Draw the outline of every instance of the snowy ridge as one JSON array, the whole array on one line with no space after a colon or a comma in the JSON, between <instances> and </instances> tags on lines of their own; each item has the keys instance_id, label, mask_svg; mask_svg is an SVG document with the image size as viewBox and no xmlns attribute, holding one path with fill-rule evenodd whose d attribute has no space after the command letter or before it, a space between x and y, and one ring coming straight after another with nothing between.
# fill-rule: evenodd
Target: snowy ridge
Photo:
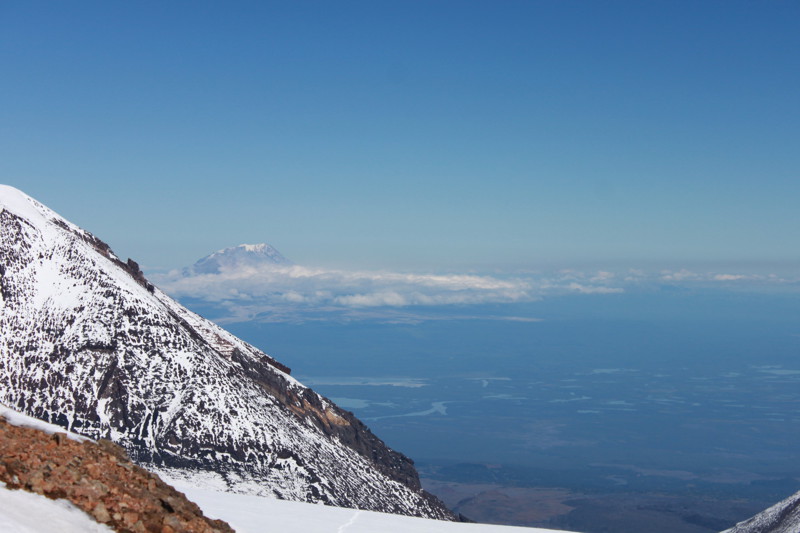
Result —
<instances>
[{"instance_id":1,"label":"snowy ridge","mask_svg":"<svg viewBox=\"0 0 800 533\"><path fill-rule=\"evenodd\" d=\"M228 490L296 500L439 518L453 518L440 502L423 491L410 459L389 449L358 420L290 377L288 368L185 308L148 283L134 261L122 262L106 244L10 186L0 188L0 330L0 401L26 414L92 438L108 438L124 446L134 460L144 465L192 473L217 472Z\"/></svg>"},{"instance_id":2,"label":"snowy ridge","mask_svg":"<svg viewBox=\"0 0 800 533\"><path fill-rule=\"evenodd\" d=\"M747 520L741 522L732 528L721 533L796 533L800 532L800 492L797 493Z\"/></svg>"},{"instance_id":3,"label":"snowy ridge","mask_svg":"<svg viewBox=\"0 0 800 533\"><path fill-rule=\"evenodd\" d=\"M52 222L63 227L67 227L72 231L76 233L86 233L82 229L68 221L50 209L34 199L26 195L17 189L9 186L0 184L0 212L8 210L16 215L42 227L47 227L47 222Z\"/></svg>"},{"instance_id":4,"label":"snowy ridge","mask_svg":"<svg viewBox=\"0 0 800 533\"><path fill-rule=\"evenodd\" d=\"M73 432L66 431L62 427L52 424L43 421L18 412L7 407L7 406L0 404L0 418L4 418L11 424L22 427L36 429L50 435L57 433L65 433L69 439L81 442L91 439L77 434Z\"/></svg>"}]
</instances>

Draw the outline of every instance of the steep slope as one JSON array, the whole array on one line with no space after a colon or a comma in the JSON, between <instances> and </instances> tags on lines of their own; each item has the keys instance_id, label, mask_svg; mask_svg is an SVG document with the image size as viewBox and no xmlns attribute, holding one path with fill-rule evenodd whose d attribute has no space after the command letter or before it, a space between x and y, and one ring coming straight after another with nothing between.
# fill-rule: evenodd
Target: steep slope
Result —
<instances>
[{"instance_id":1,"label":"steep slope","mask_svg":"<svg viewBox=\"0 0 800 533\"><path fill-rule=\"evenodd\" d=\"M722 533L796 533L800 532L800 492L799 492L745 521L741 522L732 528Z\"/></svg>"},{"instance_id":2,"label":"steep slope","mask_svg":"<svg viewBox=\"0 0 800 533\"><path fill-rule=\"evenodd\" d=\"M437 500L422 490L411 460L389 449L355 417L291 378L288 369L260 351L186 309L147 282L134 261L122 262L106 244L12 187L0 186L0 401L27 414L93 438L107 438L123 446L138 464L173 471L173 476L216 476L230 490L297 500L420 516L450 519L453 515Z\"/></svg>"}]
</instances>

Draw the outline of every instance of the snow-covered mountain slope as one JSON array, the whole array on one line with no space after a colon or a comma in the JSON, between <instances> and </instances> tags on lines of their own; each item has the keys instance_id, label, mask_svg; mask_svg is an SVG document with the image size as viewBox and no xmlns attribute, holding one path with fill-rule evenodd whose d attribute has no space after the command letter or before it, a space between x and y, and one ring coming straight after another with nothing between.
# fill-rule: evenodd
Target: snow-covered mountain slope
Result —
<instances>
[{"instance_id":1,"label":"snow-covered mountain slope","mask_svg":"<svg viewBox=\"0 0 800 533\"><path fill-rule=\"evenodd\" d=\"M226 248L213 253L199 260L190 268L186 269L185 274L190 275L217 274L226 271L240 270L244 268L260 268L266 266L288 266L294 264L268 243L259 244L243 244L233 247Z\"/></svg>"},{"instance_id":2,"label":"snow-covered mountain slope","mask_svg":"<svg viewBox=\"0 0 800 533\"><path fill-rule=\"evenodd\" d=\"M138 464L182 472L216 472L230 490L303 501L438 518L453 518L440 502L422 490L411 460L390 449L353 416L293 379L286 367L212 323L190 312L150 284L133 261L122 262L103 242L12 187L0 187L0 401L22 412L92 438L104 437L123 445Z\"/></svg>"},{"instance_id":3,"label":"snow-covered mountain slope","mask_svg":"<svg viewBox=\"0 0 800 533\"><path fill-rule=\"evenodd\" d=\"M742 522L722 533L800 533L800 491L749 519Z\"/></svg>"}]
</instances>

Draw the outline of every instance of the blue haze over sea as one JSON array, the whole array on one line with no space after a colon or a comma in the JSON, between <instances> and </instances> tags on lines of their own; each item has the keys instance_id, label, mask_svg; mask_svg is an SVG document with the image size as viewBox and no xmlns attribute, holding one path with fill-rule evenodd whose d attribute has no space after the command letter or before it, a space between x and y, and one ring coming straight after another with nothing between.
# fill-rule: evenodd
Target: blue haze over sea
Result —
<instances>
[{"instance_id":1,"label":"blue haze over sea","mask_svg":"<svg viewBox=\"0 0 800 533\"><path fill-rule=\"evenodd\" d=\"M451 319L453 309L425 310L430 319L415 323L382 323L377 321L227 324L228 329L292 367L297 378L356 414L391 446L415 459L424 475L428 465L476 464L471 481L493 481L490 465L505 465L518 471L517 484L564 485L576 490L655 489L682 493L697 491L741 497L781 497L800 488L800 462L796 444L800 435L800 309L796 295L669 289L647 293L564 296L530 303L460 307L459 312L471 319ZM537 317L540 321L522 321L517 317Z\"/></svg>"}]
</instances>

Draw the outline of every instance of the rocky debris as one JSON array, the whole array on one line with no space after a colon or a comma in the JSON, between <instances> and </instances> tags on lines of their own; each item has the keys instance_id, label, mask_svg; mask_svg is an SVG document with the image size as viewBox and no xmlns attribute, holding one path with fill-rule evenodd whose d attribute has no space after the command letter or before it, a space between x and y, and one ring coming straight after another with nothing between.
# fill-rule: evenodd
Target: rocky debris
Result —
<instances>
[{"instance_id":1,"label":"rocky debris","mask_svg":"<svg viewBox=\"0 0 800 533\"><path fill-rule=\"evenodd\" d=\"M206 518L199 507L154 474L132 463L122 448L106 440L80 442L69 439L65 433L47 434L39 430L11 425L0 416L0 478L9 488L26 490L54 499L65 499L116 531L124 533L232 533L233 529L225 522Z\"/></svg>"}]
</instances>

